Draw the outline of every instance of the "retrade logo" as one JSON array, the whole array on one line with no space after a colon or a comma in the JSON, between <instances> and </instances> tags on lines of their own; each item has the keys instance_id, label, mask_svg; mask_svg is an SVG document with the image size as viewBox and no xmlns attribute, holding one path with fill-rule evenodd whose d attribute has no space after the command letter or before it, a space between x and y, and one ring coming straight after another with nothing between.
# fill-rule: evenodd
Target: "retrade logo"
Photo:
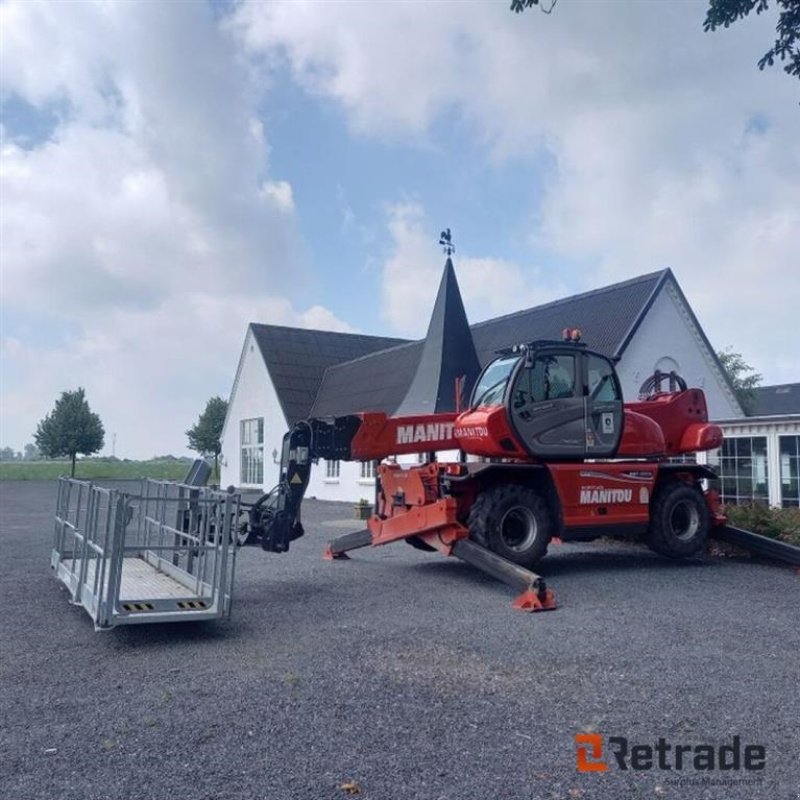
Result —
<instances>
[{"instance_id":1,"label":"retrade logo","mask_svg":"<svg viewBox=\"0 0 800 800\"><path fill-rule=\"evenodd\" d=\"M679 771L690 769L698 772L721 771L762 771L766 764L766 746L741 743L741 736L735 735L731 742L719 745L703 744L674 744L659 736L655 743L631 743L627 737L611 736L606 739L602 734L590 733L579 733L575 735L576 755L576 767L578 772L607 772L612 764L621 771L637 771L658 770ZM608 744L608 761L604 760Z\"/></svg>"},{"instance_id":2,"label":"retrade logo","mask_svg":"<svg viewBox=\"0 0 800 800\"><path fill-rule=\"evenodd\" d=\"M608 771L609 767L602 759L603 749L603 736L600 734L588 734L584 733L575 735L577 766L578 772L603 772Z\"/></svg>"}]
</instances>

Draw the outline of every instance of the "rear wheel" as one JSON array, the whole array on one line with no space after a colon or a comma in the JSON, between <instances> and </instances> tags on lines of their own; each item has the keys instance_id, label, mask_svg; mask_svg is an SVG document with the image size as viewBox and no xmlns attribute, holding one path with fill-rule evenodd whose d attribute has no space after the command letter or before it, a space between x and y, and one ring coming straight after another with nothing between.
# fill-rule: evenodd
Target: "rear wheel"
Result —
<instances>
[{"instance_id":1,"label":"rear wheel","mask_svg":"<svg viewBox=\"0 0 800 800\"><path fill-rule=\"evenodd\" d=\"M710 516L704 496L699 486L676 482L665 484L657 490L651 506L651 518L647 534L647 543L650 548L659 554L674 558L680 558L694 555L703 548L707 540L710 526Z\"/></svg>"},{"instance_id":2,"label":"rear wheel","mask_svg":"<svg viewBox=\"0 0 800 800\"><path fill-rule=\"evenodd\" d=\"M548 544L552 535L552 516L546 502L532 488L509 484L490 488L480 493L470 511L468 522L470 538L504 558L524 567L531 568L546 554Z\"/></svg>"}]
</instances>

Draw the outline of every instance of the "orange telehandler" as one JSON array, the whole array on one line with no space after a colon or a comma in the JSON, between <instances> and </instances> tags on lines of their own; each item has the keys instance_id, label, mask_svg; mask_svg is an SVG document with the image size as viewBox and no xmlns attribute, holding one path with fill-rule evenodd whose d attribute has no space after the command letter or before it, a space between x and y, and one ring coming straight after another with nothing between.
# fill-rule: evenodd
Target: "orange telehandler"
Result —
<instances>
[{"instance_id":1,"label":"orange telehandler","mask_svg":"<svg viewBox=\"0 0 800 800\"><path fill-rule=\"evenodd\" d=\"M240 540L282 553L303 533L300 512L312 465L317 459L377 461L375 508L365 529L333 539L324 552L328 558L343 558L349 550L404 539L416 547L458 557L521 590L513 605L526 611L555 608L554 594L531 568L544 556L551 541L586 540L621 531L640 534L654 551L670 557L689 557L704 547L711 525L724 522L715 492L704 490L702 480L717 477L708 466L675 462L676 457L721 446L722 430L709 422L704 392L687 386L678 375L657 373L646 383L639 401L625 404L612 360L582 344L578 330L566 329L563 340L534 341L501 351L479 376L465 411L390 417L383 413L367 412L331 418L313 418L299 422L284 436L279 484L250 507ZM409 467L393 462L397 455L430 452L430 462ZM457 451L452 460L436 460L435 452Z\"/></svg>"}]
</instances>

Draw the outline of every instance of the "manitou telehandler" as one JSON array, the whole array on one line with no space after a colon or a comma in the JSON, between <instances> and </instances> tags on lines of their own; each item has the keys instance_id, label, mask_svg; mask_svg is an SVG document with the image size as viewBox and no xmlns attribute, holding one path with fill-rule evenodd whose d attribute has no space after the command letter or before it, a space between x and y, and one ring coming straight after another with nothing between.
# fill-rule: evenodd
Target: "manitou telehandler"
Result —
<instances>
[{"instance_id":1,"label":"manitou telehandler","mask_svg":"<svg viewBox=\"0 0 800 800\"><path fill-rule=\"evenodd\" d=\"M241 539L273 552L284 552L303 532L300 513L312 463L319 459L378 461L375 508L365 530L341 536L328 544L326 557L341 558L351 549L404 539L416 547L457 556L522 590L514 605L528 611L555 607L554 597L540 576L529 570L544 556L551 541L583 540L624 532L641 534L652 550L670 557L692 556L705 544L712 522L722 521L715 493L702 490L701 480L717 477L707 466L674 462L676 457L721 446L721 428L709 423L704 392L687 386L678 375L656 373L645 385L639 401L625 404L612 360L581 343L579 330L566 329L563 340L534 341L499 352L476 380L468 408L460 412L388 417L385 413L370 412L298 422L284 437L279 485L252 505ZM408 466L393 462L396 455L430 452L429 463ZM452 460L434 460L437 450L457 453Z\"/></svg>"}]
</instances>

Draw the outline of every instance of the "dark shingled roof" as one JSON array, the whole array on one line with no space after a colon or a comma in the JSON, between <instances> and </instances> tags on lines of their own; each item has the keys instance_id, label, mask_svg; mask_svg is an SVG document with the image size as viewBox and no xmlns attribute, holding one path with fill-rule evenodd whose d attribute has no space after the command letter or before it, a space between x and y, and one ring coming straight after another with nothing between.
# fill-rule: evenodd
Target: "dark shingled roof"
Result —
<instances>
[{"instance_id":1,"label":"dark shingled roof","mask_svg":"<svg viewBox=\"0 0 800 800\"><path fill-rule=\"evenodd\" d=\"M326 369L339 363L351 361L370 353L392 347L407 341L402 339L333 332L251 323L251 327L289 425L308 417L313 403Z\"/></svg>"},{"instance_id":2,"label":"dark shingled roof","mask_svg":"<svg viewBox=\"0 0 800 800\"><path fill-rule=\"evenodd\" d=\"M483 366L495 357L496 351L514 344L540 339L560 339L564 327L579 327L583 334L583 341L594 349L609 355L621 355L665 281L673 275L668 269L473 325L472 332L479 360ZM419 360L423 342L413 342L334 366L327 370L311 410L311 416L324 417L370 410L394 413L409 387Z\"/></svg>"},{"instance_id":3,"label":"dark shingled roof","mask_svg":"<svg viewBox=\"0 0 800 800\"><path fill-rule=\"evenodd\" d=\"M766 416L800 414L800 383L793 383L760 387L756 388L755 408L752 416Z\"/></svg>"}]
</instances>

